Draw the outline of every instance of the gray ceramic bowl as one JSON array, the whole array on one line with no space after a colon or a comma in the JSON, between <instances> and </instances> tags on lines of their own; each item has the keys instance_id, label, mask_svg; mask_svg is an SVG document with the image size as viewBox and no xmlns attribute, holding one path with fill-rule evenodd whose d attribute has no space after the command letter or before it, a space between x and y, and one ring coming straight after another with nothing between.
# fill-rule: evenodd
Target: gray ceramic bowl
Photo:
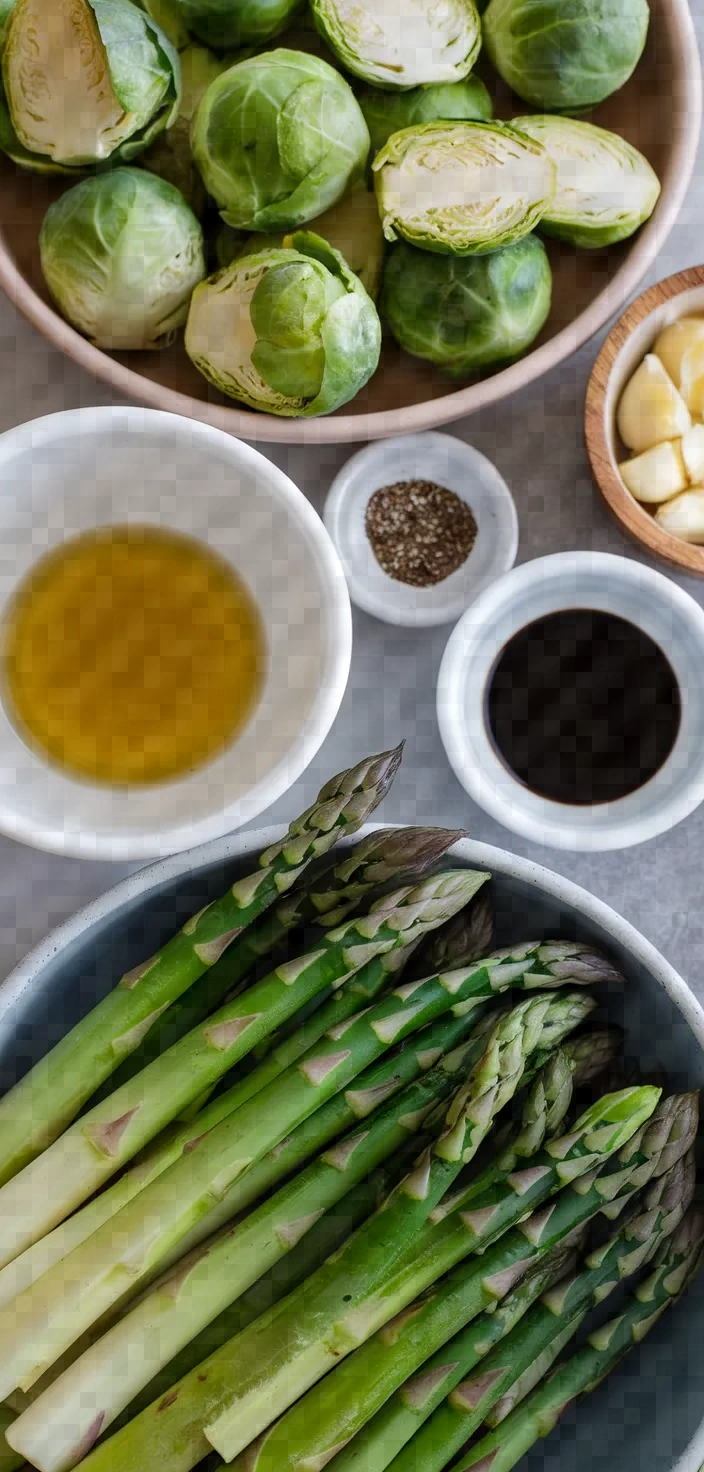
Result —
<instances>
[{"instance_id":1,"label":"gray ceramic bowl","mask_svg":"<svg viewBox=\"0 0 704 1472\"><path fill-rule=\"evenodd\" d=\"M174 928L251 866L251 856L281 836L276 829L220 839L136 873L58 929L20 964L0 989L0 1083L6 1087L108 989L124 971L155 950ZM704 1332L704 1273L687 1297L664 1319L621 1369L583 1405L565 1415L558 1431L520 1463L525 1472L631 1472L699 1472L704 1458L704 1360L700 1349ZM631 981L626 993L609 999L612 1018L626 1026L628 1052L641 1058L645 1067L663 1065L676 1087L704 1087L704 1013L680 977L646 940L602 902L550 871L495 848L463 840L453 852L453 859L471 867L488 868L494 876L500 944L541 935L573 937L603 945Z\"/></svg>"}]
</instances>

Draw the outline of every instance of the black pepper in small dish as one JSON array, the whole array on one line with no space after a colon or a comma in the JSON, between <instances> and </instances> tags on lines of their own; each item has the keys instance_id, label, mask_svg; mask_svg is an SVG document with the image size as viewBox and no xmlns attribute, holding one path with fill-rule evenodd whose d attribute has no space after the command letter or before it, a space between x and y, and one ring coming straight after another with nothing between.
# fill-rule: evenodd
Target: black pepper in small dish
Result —
<instances>
[{"instance_id":1,"label":"black pepper in small dish","mask_svg":"<svg viewBox=\"0 0 704 1472\"><path fill-rule=\"evenodd\" d=\"M430 587L444 580L463 565L473 548L477 533L477 524L471 508L455 493L431 481L409 480L382 487L371 496L366 510L365 529L377 562L388 575L396 580L418 588Z\"/></svg>"}]
</instances>

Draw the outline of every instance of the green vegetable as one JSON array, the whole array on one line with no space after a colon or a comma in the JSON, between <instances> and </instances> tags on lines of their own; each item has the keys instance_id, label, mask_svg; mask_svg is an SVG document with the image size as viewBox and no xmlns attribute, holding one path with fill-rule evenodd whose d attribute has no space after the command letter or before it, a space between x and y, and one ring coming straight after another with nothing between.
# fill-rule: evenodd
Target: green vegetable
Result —
<instances>
[{"instance_id":1,"label":"green vegetable","mask_svg":"<svg viewBox=\"0 0 704 1472\"><path fill-rule=\"evenodd\" d=\"M457 1464L457 1472L509 1472L534 1444L552 1431L563 1413L576 1398L593 1390L633 1346L639 1344L665 1311L677 1300L694 1278L701 1264L704 1222L701 1212L693 1209L673 1238L667 1241L659 1251L656 1270L636 1291L620 1316L592 1333L584 1347L563 1364L499 1426L481 1439Z\"/></svg>"},{"instance_id":2,"label":"green vegetable","mask_svg":"<svg viewBox=\"0 0 704 1472\"><path fill-rule=\"evenodd\" d=\"M136 168L121 168L77 183L51 205L43 221L39 241L42 270L49 290L64 316L98 347L120 350L161 348L172 342L176 329L185 322L192 291L205 274L203 236L198 220L174 185Z\"/></svg>"},{"instance_id":3,"label":"green vegetable","mask_svg":"<svg viewBox=\"0 0 704 1472\"><path fill-rule=\"evenodd\" d=\"M660 193L660 182L648 161L639 151L616 134L582 121L546 115L515 119L513 126L543 145L557 168L557 188L555 196L540 225L541 231L587 249L609 245L629 237L652 214Z\"/></svg>"},{"instance_id":4,"label":"green vegetable","mask_svg":"<svg viewBox=\"0 0 704 1472\"><path fill-rule=\"evenodd\" d=\"M340 201L310 223L310 229L342 255L350 269L358 277L371 298L375 300L378 292L385 247L384 238L374 193L368 189L363 181L359 181ZM227 266L236 259L269 247L282 248L285 238L283 234L245 236L222 223L214 245L219 266Z\"/></svg>"},{"instance_id":5,"label":"green vegetable","mask_svg":"<svg viewBox=\"0 0 704 1472\"><path fill-rule=\"evenodd\" d=\"M260 48L288 27L302 7L302 0L170 0L190 31L203 42L216 49L256 46Z\"/></svg>"},{"instance_id":6,"label":"green vegetable","mask_svg":"<svg viewBox=\"0 0 704 1472\"><path fill-rule=\"evenodd\" d=\"M362 113L349 85L328 63L302 52L280 49L237 63L211 84L197 109L192 130L192 149L198 168L225 221L236 228L263 232L292 229L315 218L341 198L354 180L362 174L369 150L369 135Z\"/></svg>"},{"instance_id":7,"label":"green vegetable","mask_svg":"<svg viewBox=\"0 0 704 1472\"><path fill-rule=\"evenodd\" d=\"M680 1160L664 1177L654 1182L616 1236L588 1255L580 1272L555 1285L493 1352L479 1360L469 1336L459 1336L426 1364L417 1380L405 1386L396 1403L396 1420L385 1428L393 1434L397 1445L406 1447L393 1460L364 1463L365 1472L379 1472L389 1464L394 1472L411 1472L418 1466L426 1472L439 1472L460 1452L488 1415L501 1420L545 1375L565 1344L575 1335L591 1306L601 1303L620 1283L637 1273L679 1225L692 1199L695 1173L692 1158ZM444 1360L444 1376L432 1374ZM374 1428L377 1443L382 1421ZM398 1442L403 1431L407 1442Z\"/></svg>"},{"instance_id":8,"label":"green vegetable","mask_svg":"<svg viewBox=\"0 0 704 1472\"><path fill-rule=\"evenodd\" d=\"M436 122L406 129L392 135L374 161L377 195L385 236L392 241L399 236L427 250L453 255L477 255L517 241L530 232L548 211L556 186L556 168L543 147L509 125L468 122Z\"/></svg>"},{"instance_id":9,"label":"green vegetable","mask_svg":"<svg viewBox=\"0 0 704 1472\"><path fill-rule=\"evenodd\" d=\"M329 413L355 396L376 370L380 354L381 328L374 304L341 255L318 236L299 231L284 249L266 249L239 259L203 283L194 293L186 330L186 350L198 369L221 391L256 409L287 417L312 416Z\"/></svg>"},{"instance_id":10,"label":"green vegetable","mask_svg":"<svg viewBox=\"0 0 704 1472\"><path fill-rule=\"evenodd\" d=\"M227 1234L184 1261L90 1349L83 1353L32 1405L16 1429L16 1443L40 1462L44 1472L61 1472L75 1464L79 1447L85 1454L99 1424L102 1433L152 1376L300 1241L324 1213L423 1127L428 1112L450 1093L467 1060L482 1050L471 1039L435 1069L400 1093L372 1117L365 1132L358 1129L340 1141Z\"/></svg>"},{"instance_id":11,"label":"green vegetable","mask_svg":"<svg viewBox=\"0 0 704 1472\"><path fill-rule=\"evenodd\" d=\"M318 30L347 70L366 81L388 88L404 88L426 83L453 83L468 75L481 49L481 24L474 0L448 0L441 6L430 6L420 0L359 0L352 6L345 0L312 0L312 12Z\"/></svg>"},{"instance_id":12,"label":"green vegetable","mask_svg":"<svg viewBox=\"0 0 704 1472\"><path fill-rule=\"evenodd\" d=\"M528 104L550 111L571 111L594 106L620 88L632 74L644 50L649 24L648 0L492 0L483 17L484 40L489 57L505 82Z\"/></svg>"},{"instance_id":13,"label":"green vegetable","mask_svg":"<svg viewBox=\"0 0 704 1472\"><path fill-rule=\"evenodd\" d=\"M531 345L547 319L551 307L552 275L545 247L534 234L522 240L480 257L439 256L400 242L389 253L384 274L380 309L398 343L411 354L431 361L452 377L461 378L500 362L515 359Z\"/></svg>"},{"instance_id":14,"label":"green vegetable","mask_svg":"<svg viewBox=\"0 0 704 1472\"><path fill-rule=\"evenodd\" d=\"M392 134L402 129L436 121L459 120L488 121L492 116L493 109L491 97L483 82L472 74L461 81L431 83L404 91L384 92L375 87L361 88L357 94L370 133L372 154L376 154Z\"/></svg>"},{"instance_id":15,"label":"green vegetable","mask_svg":"<svg viewBox=\"0 0 704 1472\"><path fill-rule=\"evenodd\" d=\"M45 0L16 0L6 27L2 60L4 85L12 127L25 154L19 161L32 168L32 155L41 171L52 165L74 169L111 159L129 161L177 117L180 89L179 55L157 24L129 0L64 0L53 13L52 25L47 25Z\"/></svg>"},{"instance_id":16,"label":"green vegetable","mask_svg":"<svg viewBox=\"0 0 704 1472\"><path fill-rule=\"evenodd\" d=\"M5 1182L56 1139L98 1087L141 1042L165 1009L215 964L230 944L297 882L311 861L329 852L340 838L357 832L389 790L402 758L402 746L369 758L336 775L322 787L314 804L290 824L284 838L261 854L253 873L236 882L224 895L196 915L152 957L132 970L0 1101L0 1182Z\"/></svg>"},{"instance_id":17,"label":"green vegetable","mask_svg":"<svg viewBox=\"0 0 704 1472\"><path fill-rule=\"evenodd\" d=\"M148 147L140 159L140 165L163 178L180 190L187 202L198 216L203 216L207 205L207 192L192 156L190 141L191 124L198 104L211 82L232 65L232 58L219 57L203 46L189 43L180 53L182 88L178 114L171 126Z\"/></svg>"},{"instance_id":18,"label":"green vegetable","mask_svg":"<svg viewBox=\"0 0 704 1472\"><path fill-rule=\"evenodd\" d=\"M191 36L180 14L178 0L135 0L140 6L161 28L179 52L183 51L191 44Z\"/></svg>"}]
</instances>

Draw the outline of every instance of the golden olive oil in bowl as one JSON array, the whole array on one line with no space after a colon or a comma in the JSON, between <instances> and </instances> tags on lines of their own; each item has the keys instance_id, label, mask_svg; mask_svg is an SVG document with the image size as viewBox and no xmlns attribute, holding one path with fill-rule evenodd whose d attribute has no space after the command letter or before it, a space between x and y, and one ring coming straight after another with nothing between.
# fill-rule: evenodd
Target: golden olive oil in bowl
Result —
<instances>
[{"instance_id":1,"label":"golden olive oil in bowl","mask_svg":"<svg viewBox=\"0 0 704 1472\"><path fill-rule=\"evenodd\" d=\"M157 526L102 527L67 541L41 559L20 586L6 610L3 633L3 681L7 711L27 743L50 762L89 782L118 786L160 783L182 777L217 756L238 737L255 711L263 687L267 658L264 630L257 605L238 573L203 542Z\"/></svg>"}]
</instances>

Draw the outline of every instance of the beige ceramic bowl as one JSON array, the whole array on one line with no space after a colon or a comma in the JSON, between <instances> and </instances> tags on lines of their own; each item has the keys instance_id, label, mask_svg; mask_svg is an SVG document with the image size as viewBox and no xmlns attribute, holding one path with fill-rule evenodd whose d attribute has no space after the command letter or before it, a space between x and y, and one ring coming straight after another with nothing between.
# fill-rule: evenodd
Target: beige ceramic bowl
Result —
<instances>
[{"instance_id":1,"label":"beige ceramic bowl","mask_svg":"<svg viewBox=\"0 0 704 1472\"><path fill-rule=\"evenodd\" d=\"M704 265L680 272L651 287L634 301L613 328L596 361L588 387L585 416L586 441L594 476L605 502L628 536L660 559L687 572L704 576L704 546L690 544L662 530L649 510L638 503L625 486L617 465L631 454L621 442L616 427L616 415L620 398L629 380L663 328L684 315L704 316Z\"/></svg>"},{"instance_id":2,"label":"beige ceramic bowl","mask_svg":"<svg viewBox=\"0 0 704 1472\"><path fill-rule=\"evenodd\" d=\"M675 221L690 179L699 137L701 110L701 75L696 39L687 0L651 0L652 21L646 53L630 83L591 114L596 122L625 136L646 154L662 179L662 194L653 218L634 240L602 251L582 252L551 242L549 246L555 281L552 313L533 350L516 364L457 389L435 368L403 353L391 342L386 343L379 371L355 401L327 419L291 420L244 411L212 389L191 365L180 342L164 352L107 354L93 347L59 317L51 305L41 276L37 243L38 230L46 207L66 185L19 172L6 160L0 161L0 285L37 328L76 362L124 394L149 406L202 420L245 439L289 443L337 443L359 441L424 430L454 420L511 394L568 357L625 305L662 246ZM499 85L495 89L496 115L505 119L526 109Z\"/></svg>"}]
</instances>

